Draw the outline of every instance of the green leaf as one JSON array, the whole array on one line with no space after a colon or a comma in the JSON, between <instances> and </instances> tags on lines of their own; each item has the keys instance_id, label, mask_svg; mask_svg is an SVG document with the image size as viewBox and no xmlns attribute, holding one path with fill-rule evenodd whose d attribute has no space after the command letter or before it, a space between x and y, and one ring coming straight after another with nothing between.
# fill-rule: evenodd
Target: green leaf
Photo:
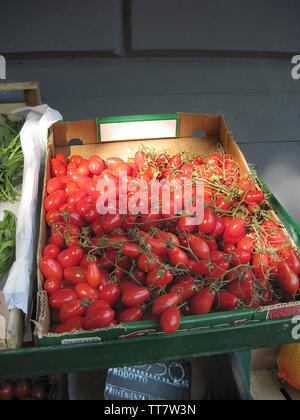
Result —
<instances>
[{"instance_id":1,"label":"green leaf","mask_svg":"<svg viewBox=\"0 0 300 420\"><path fill-rule=\"evenodd\" d=\"M11 266L13 264L15 257L15 246L16 226L15 217L13 213L5 209L3 219L0 223L0 275L4 274Z\"/></svg>"}]
</instances>

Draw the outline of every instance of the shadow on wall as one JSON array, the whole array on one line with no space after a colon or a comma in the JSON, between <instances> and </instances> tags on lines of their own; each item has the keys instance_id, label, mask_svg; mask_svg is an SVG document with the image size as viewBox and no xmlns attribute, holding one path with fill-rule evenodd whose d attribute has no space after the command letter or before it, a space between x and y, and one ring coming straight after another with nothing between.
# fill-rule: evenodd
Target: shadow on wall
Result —
<instances>
[{"instance_id":1,"label":"shadow on wall","mask_svg":"<svg viewBox=\"0 0 300 420\"><path fill-rule=\"evenodd\" d=\"M296 223L300 227L300 175L299 170L300 142L288 142L284 143L275 143L245 144L240 146L246 157L247 161L256 165L258 173Z\"/></svg>"}]
</instances>

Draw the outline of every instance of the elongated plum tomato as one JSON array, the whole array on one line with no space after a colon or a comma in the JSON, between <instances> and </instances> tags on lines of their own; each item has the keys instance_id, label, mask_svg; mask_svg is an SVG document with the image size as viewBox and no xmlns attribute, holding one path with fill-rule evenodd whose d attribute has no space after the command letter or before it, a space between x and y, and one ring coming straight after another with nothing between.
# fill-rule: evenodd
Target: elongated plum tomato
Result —
<instances>
[{"instance_id":1,"label":"elongated plum tomato","mask_svg":"<svg viewBox=\"0 0 300 420\"><path fill-rule=\"evenodd\" d=\"M299 278L297 274L291 269L287 262L283 261L285 262L280 262L278 265L278 280L281 287L284 290L292 295L296 295L298 293L299 289Z\"/></svg>"},{"instance_id":2,"label":"elongated plum tomato","mask_svg":"<svg viewBox=\"0 0 300 420\"><path fill-rule=\"evenodd\" d=\"M170 292L175 292L179 294L181 298L182 303L183 302L188 300L196 294L197 292L195 287L193 281L189 282L181 283L176 284L171 287Z\"/></svg>"},{"instance_id":3,"label":"elongated plum tomato","mask_svg":"<svg viewBox=\"0 0 300 420\"><path fill-rule=\"evenodd\" d=\"M50 278L46 280L44 284L44 290L49 294L47 295L51 295L59 290L60 290L61 286L61 281L56 278Z\"/></svg>"},{"instance_id":4,"label":"elongated plum tomato","mask_svg":"<svg viewBox=\"0 0 300 420\"><path fill-rule=\"evenodd\" d=\"M88 330L99 329L104 328L108 326L113 322L115 315L115 313L111 308L107 307L101 307L96 310L96 309L87 316L84 321L83 324L84 329Z\"/></svg>"},{"instance_id":5,"label":"elongated plum tomato","mask_svg":"<svg viewBox=\"0 0 300 420\"><path fill-rule=\"evenodd\" d=\"M83 249L80 247L76 246L67 249L61 252L62 253L58 256L57 260L63 268L73 267L75 266L79 266L84 255Z\"/></svg>"},{"instance_id":6,"label":"elongated plum tomato","mask_svg":"<svg viewBox=\"0 0 300 420\"><path fill-rule=\"evenodd\" d=\"M99 292L93 287L89 284L85 282L86 283L80 283L75 286L75 290L80 299L95 300L99 299Z\"/></svg>"},{"instance_id":7,"label":"elongated plum tomato","mask_svg":"<svg viewBox=\"0 0 300 420\"><path fill-rule=\"evenodd\" d=\"M61 206L67 202L67 194L62 190L57 190L48 196L45 200L44 207L47 213L54 210L58 210Z\"/></svg>"},{"instance_id":8,"label":"elongated plum tomato","mask_svg":"<svg viewBox=\"0 0 300 420\"><path fill-rule=\"evenodd\" d=\"M73 318L83 316L86 311L86 306L84 306L82 301L79 299L77 299L70 302L65 303L62 307L60 311L60 319L62 323L63 323Z\"/></svg>"},{"instance_id":9,"label":"elongated plum tomato","mask_svg":"<svg viewBox=\"0 0 300 420\"><path fill-rule=\"evenodd\" d=\"M168 250L168 255L173 266L180 268L186 267L188 264L188 256L182 249L177 246L172 247L174 248Z\"/></svg>"},{"instance_id":10,"label":"elongated plum tomato","mask_svg":"<svg viewBox=\"0 0 300 420\"><path fill-rule=\"evenodd\" d=\"M3 383L2 384L0 387L0 401L9 401L13 400L14 395L14 391L12 382L8 381L7 381Z\"/></svg>"},{"instance_id":11,"label":"elongated plum tomato","mask_svg":"<svg viewBox=\"0 0 300 420\"><path fill-rule=\"evenodd\" d=\"M74 290L70 289L62 289L50 296L49 301L51 308L60 310L63 306L65 303L73 301L79 298L77 294Z\"/></svg>"},{"instance_id":12,"label":"elongated plum tomato","mask_svg":"<svg viewBox=\"0 0 300 420\"><path fill-rule=\"evenodd\" d=\"M170 270L160 269L155 269L149 273L147 277L146 282L149 287L161 287L165 286L169 284L173 281L174 276Z\"/></svg>"},{"instance_id":13,"label":"elongated plum tomato","mask_svg":"<svg viewBox=\"0 0 300 420\"><path fill-rule=\"evenodd\" d=\"M101 174L105 168L105 166L103 160L97 155L92 155L94 156L90 157L88 166L89 170L90 173L97 176Z\"/></svg>"},{"instance_id":14,"label":"elongated plum tomato","mask_svg":"<svg viewBox=\"0 0 300 420\"><path fill-rule=\"evenodd\" d=\"M98 264L96 262L92 262L87 264L86 279L87 281L92 287L97 288L101 285L104 285L108 283L109 279L109 275L107 271L99 268Z\"/></svg>"},{"instance_id":15,"label":"elongated plum tomato","mask_svg":"<svg viewBox=\"0 0 300 420\"><path fill-rule=\"evenodd\" d=\"M216 225L216 218L214 214L211 210L207 209L204 209L204 217L202 223L201 223L198 225L199 231L205 234L210 234L215 229Z\"/></svg>"},{"instance_id":16,"label":"elongated plum tomato","mask_svg":"<svg viewBox=\"0 0 300 420\"><path fill-rule=\"evenodd\" d=\"M55 259L48 257L43 257L40 261L40 269L43 275L46 279L53 278L55 278L59 280L62 280L63 276L63 271L62 267Z\"/></svg>"},{"instance_id":17,"label":"elongated plum tomato","mask_svg":"<svg viewBox=\"0 0 300 420\"><path fill-rule=\"evenodd\" d=\"M264 199L265 196L263 191L256 191L254 188L252 191L251 189L248 193L244 193L242 197L247 203L261 203Z\"/></svg>"},{"instance_id":18,"label":"elongated plum tomato","mask_svg":"<svg viewBox=\"0 0 300 420\"><path fill-rule=\"evenodd\" d=\"M291 249L284 253L284 257L287 257L287 262L291 269L298 275L300 275L300 259L293 248L291 248Z\"/></svg>"},{"instance_id":19,"label":"elongated plum tomato","mask_svg":"<svg viewBox=\"0 0 300 420\"><path fill-rule=\"evenodd\" d=\"M143 316L143 311L138 307L132 307L134 308L127 309L122 312L119 317L119 322L125 322L123 323L132 322L140 321Z\"/></svg>"},{"instance_id":20,"label":"elongated plum tomato","mask_svg":"<svg viewBox=\"0 0 300 420\"><path fill-rule=\"evenodd\" d=\"M235 218L230 222L226 228L225 232L231 237L238 238L242 236L245 232L245 225L246 225L245 221L241 218Z\"/></svg>"},{"instance_id":21,"label":"elongated plum tomato","mask_svg":"<svg viewBox=\"0 0 300 420\"><path fill-rule=\"evenodd\" d=\"M232 294L225 291L221 291L217 297L217 302L220 308L226 311L233 310L237 309L239 300L237 297Z\"/></svg>"},{"instance_id":22,"label":"elongated plum tomato","mask_svg":"<svg viewBox=\"0 0 300 420\"><path fill-rule=\"evenodd\" d=\"M81 283L86 281L86 270L84 267L78 266L74 266L76 267L69 267L64 270L64 279L74 284L76 284Z\"/></svg>"},{"instance_id":23,"label":"elongated plum tomato","mask_svg":"<svg viewBox=\"0 0 300 420\"><path fill-rule=\"evenodd\" d=\"M117 284L109 283L110 284L100 285L98 295L99 293L99 299L101 299L105 301L111 305L112 306L116 304L119 300L121 293L119 286Z\"/></svg>"},{"instance_id":24,"label":"elongated plum tomato","mask_svg":"<svg viewBox=\"0 0 300 420\"><path fill-rule=\"evenodd\" d=\"M171 292L166 294L159 297L153 302L151 311L154 316L159 316L169 307L171 307L179 305L181 301L181 298L178 292L174 291Z\"/></svg>"},{"instance_id":25,"label":"elongated plum tomato","mask_svg":"<svg viewBox=\"0 0 300 420\"><path fill-rule=\"evenodd\" d=\"M50 178L47 183L46 188L46 190L47 194L51 195L53 193L59 190L64 190L65 185L64 184L62 180L62 178L58 177L54 178Z\"/></svg>"},{"instance_id":26,"label":"elongated plum tomato","mask_svg":"<svg viewBox=\"0 0 300 420\"><path fill-rule=\"evenodd\" d=\"M106 232L110 232L114 230L115 229L119 228L122 226L123 220L122 216L119 214L107 214L103 216L102 220L102 224L103 228Z\"/></svg>"},{"instance_id":27,"label":"elongated plum tomato","mask_svg":"<svg viewBox=\"0 0 300 420\"><path fill-rule=\"evenodd\" d=\"M215 295L214 293L210 291L209 287L207 287L199 291L194 297L192 301L192 312L194 315L198 315L205 314L209 313L212 307L213 303L215 299Z\"/></svg>"},{"instance_id":28,"label":"elongated plum tomato","mask_svg":"<svg viewBox=\"0 0 300 420\"><path fill-rule=\"evenodd\" d=\"M165 310L161 317L160 321L160 325L162 330L167 333L173 333L177 331L180 325L181 315L179 308L171 307Z\"/></svg>"},{"instance_id":29,"label":"elongated plum tomato","mask_svg":"<svg viewBox=\"0 0 300 420\"><path fill-rule=\"evenodd\" d=\"M54 331L57 334L63 334L69 332L82 330L83 328L83 324L84 318L80 317L76 317L69 320L64 323L57 325Z\"/></svg>"},{"instance_id":30,"label":"elongated plum tomato","mask_svg":"<svg viewBox=\"0 0 300 420\"><path fill-rule=\"evenodd\" d=\"M43 251L43 257L49 257L55 259L57 258L60 253L61 252L59 247L55 245L50 244L46 246Z\"/></svg>"},{"instance_id":31,"label":"elongated plum tomato","mask_svg":"<svg viewBox=\"0 0 300 420\"><path fill-rule=\"evenodd\" d=\"M209 256L211 251L208 244L202 239L199 237L192 234L188 235L188 240L191 248L197 258L202 259L208 259Z\"/></svg>"},{"instance_id":32,"label":"elongated plum tomato","mask_svg":"<svg viewBox=\"0 0 300 420\"><path fill-rule=\"evenodd\" d=\"M138 259L138 267L144 272L150 272L157 268L159 268L162 262L162 259L158 256L152 253L143 253Z\"/></svg>"},{"instance_id":33,"label":"elongated plum tomato","mask_svg":"<svg viewBox=\"0 0 300 420\"><path fill-rule=\"evenodd\" d=\"M135 288L131 288L124 292L121 299L123 304L128 307L133 307L144 304L146 300L150 297L150 292L148 288L144 287L137 287Z\"/></svg>"}]
</instances>

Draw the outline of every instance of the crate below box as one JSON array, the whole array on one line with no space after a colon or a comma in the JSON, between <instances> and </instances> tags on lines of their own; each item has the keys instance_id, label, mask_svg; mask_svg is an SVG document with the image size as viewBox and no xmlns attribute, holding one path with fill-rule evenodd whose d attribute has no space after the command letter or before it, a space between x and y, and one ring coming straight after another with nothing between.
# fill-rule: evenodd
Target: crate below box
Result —
<instances>
[{"instance_id":1,"label":"crate below box","mask_svg":"<svg viewBox=\"0 0 300 420\"><path fill-rule=\"evenodd\" d=\"M138 385L127 380L125 390L122 382L114 388L118 390L115 397L110 393L113 370L117 372L119 379L123 375L135 371L139 371L139 367L120 369L116 369L79 373L73 373L68 375L69 388L69 400L107 400L106 406L109 407L108 401L133 400L137 399L142 400L150 400L152 395L157 395L157 390L153 387L157 380L157 388L168 388L168 392L173 392L180 395L171 388L177 387L176 383L168 382L169 373L164 374L164 368L168 365L179 366L177 365L189 366L188 383L188 393L190 397L181 399L185 401L224 400L247 400L251 399L241 362L238 354L228 354L230 355L213 356L176 361L172 364L159 363L151 365L145 365L141 366L141 370L149 372L149 375L141 375L144 382L148 377L152 385L152 388L145 383L140 385L140 393L133 390L138 389ZM144 395L143 392L150 392L152 391L151 395ZM173 397L172 401L180 400L179 398ZM151 372L157 374L152 375Z\"/></svg>"}]
</instances>

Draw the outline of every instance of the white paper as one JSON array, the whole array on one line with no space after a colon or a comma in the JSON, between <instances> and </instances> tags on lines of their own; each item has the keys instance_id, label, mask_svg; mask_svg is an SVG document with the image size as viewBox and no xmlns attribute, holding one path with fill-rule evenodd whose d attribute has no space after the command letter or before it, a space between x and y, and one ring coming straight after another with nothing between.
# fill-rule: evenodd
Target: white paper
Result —
<instances>
[{"instance_id":1,"label":"white paper","mask_svg":"<svg viewBox=\"0 0 300 420\"><path fill-rule=\"evenodd\" d=\"M36 260L39 229L39 219L41 195L41 188L44 171L44 165L46 152L48 129L55 123L62 120L61 114L46 105L35 107L28 107L16 110L13 114L26 118L25 122L20 134L20 138L24 155L24 165L22 191L20 202L18 204L16 235L16 259L10 270L3 292L6 303L9 309L18 308L26 314L31 314L32 294L34 282L36 281Z\"/></svg>"}]
</instances>

